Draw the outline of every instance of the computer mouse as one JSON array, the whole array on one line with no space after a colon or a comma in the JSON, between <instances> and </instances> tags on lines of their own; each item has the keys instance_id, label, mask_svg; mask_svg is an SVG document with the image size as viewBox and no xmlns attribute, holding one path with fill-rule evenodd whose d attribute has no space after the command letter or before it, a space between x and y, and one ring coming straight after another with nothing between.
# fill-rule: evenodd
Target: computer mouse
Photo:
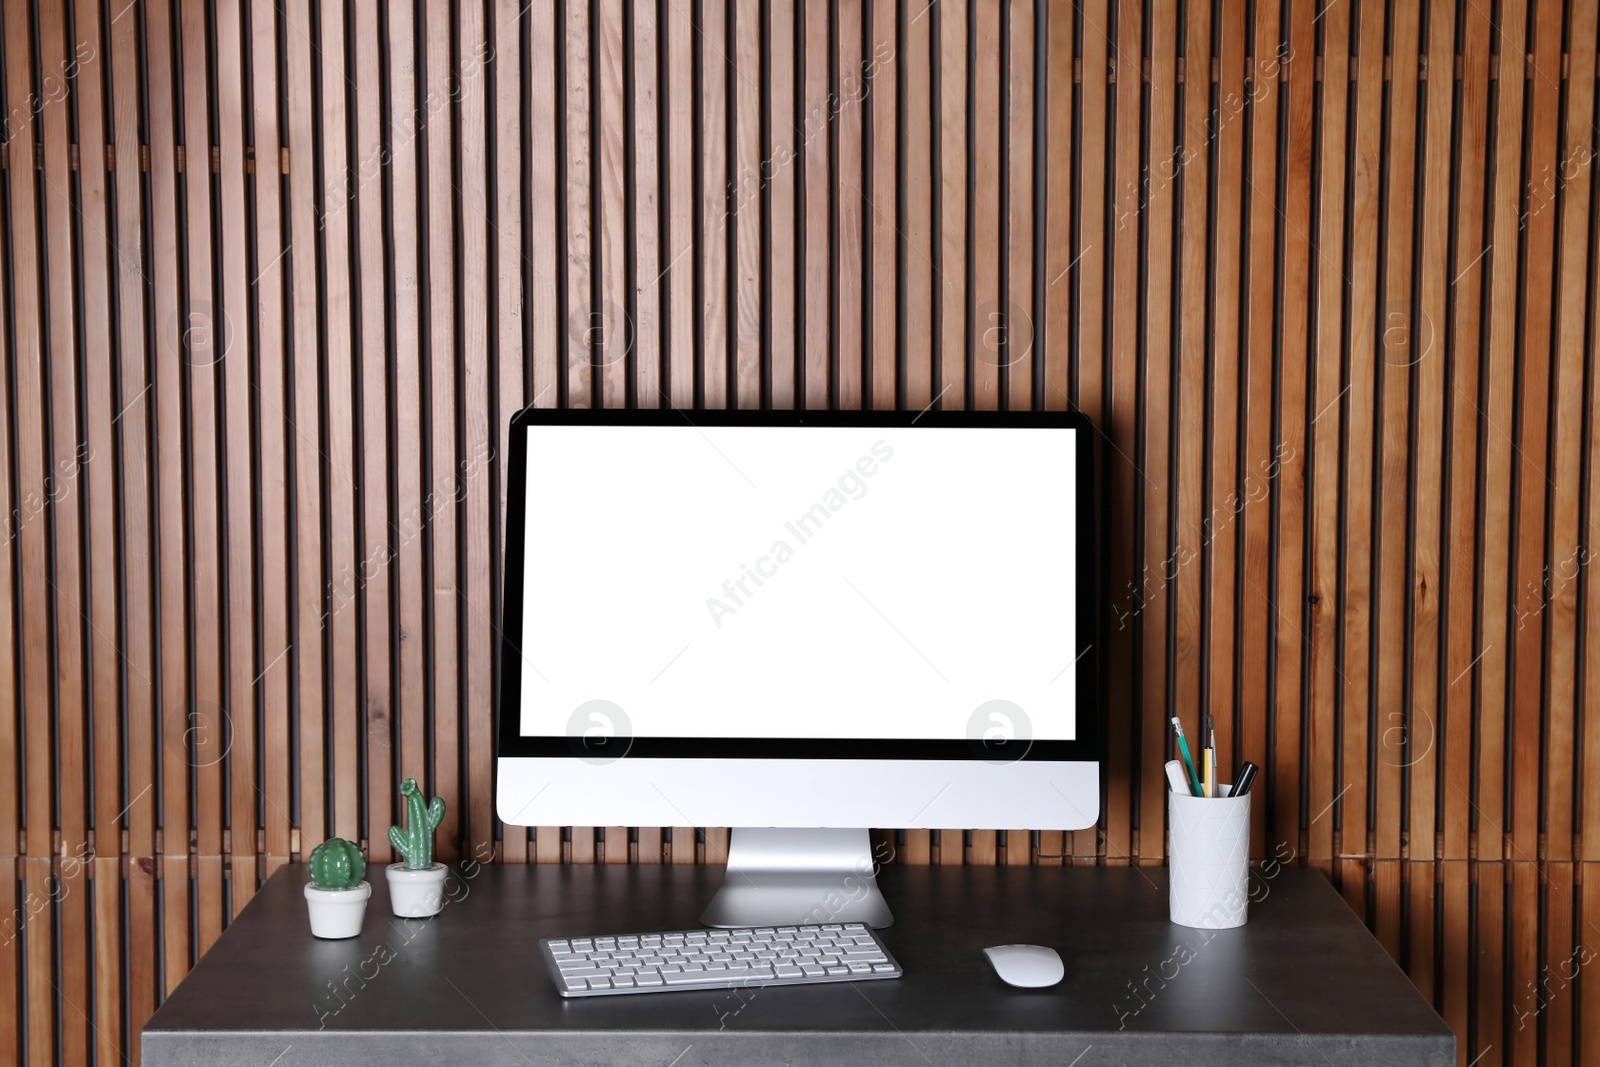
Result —
<instances>
[{"instance_id":1,"label":"computer mouse","mask_svg":"<svg viewBox=\"0 0 1600 1067\"><path fill-rule=\"evenodd\" d=\"M1051 948L1032 945L1005 945L983 949L999 978L1010 985L1023 988L1039 988L1052 986L1060 982L1064 975L1064 966L1057 952Z\"/></svg>"}]
</instances>

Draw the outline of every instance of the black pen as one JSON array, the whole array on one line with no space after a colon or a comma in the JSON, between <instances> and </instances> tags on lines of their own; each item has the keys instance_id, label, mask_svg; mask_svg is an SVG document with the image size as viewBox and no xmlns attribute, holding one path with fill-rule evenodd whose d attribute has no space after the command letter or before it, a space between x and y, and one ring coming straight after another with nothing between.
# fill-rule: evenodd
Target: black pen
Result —
<instances>
[{"instance_id":1,"label":"black pen","mask_svg":"<svg viewBox=\"0 0 1600 1067\"><path fill-rule=\"evenodd\" d=\"M1229 795L1235 797L1246 795L1259 769L1253 762L1245 761L1236 775L1233 787Z\"/></svg>"}]
</instances>

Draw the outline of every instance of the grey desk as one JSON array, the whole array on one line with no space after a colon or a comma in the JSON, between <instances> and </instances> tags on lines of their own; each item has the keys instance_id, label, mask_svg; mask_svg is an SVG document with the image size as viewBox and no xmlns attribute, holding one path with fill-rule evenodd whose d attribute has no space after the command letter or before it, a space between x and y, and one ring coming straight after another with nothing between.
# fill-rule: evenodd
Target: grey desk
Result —
<instances>
[{"instance_id":1,"label":"grey desk","mask_svg":"<svg viewBox=\"0 0 1600 1067\"><path fill-rule=\"evenodd\" d=\"M731 991L694 991L569 1000L557 997L535 948L540 937L690 928L723 874L720 868L633 866L492 866L452 880L451 901L436 920L404 921L391 917L382 872L377 871L361 937L326 943L310 937L302 892L304 867L283 868L271 880L143 1029L144 1064L256 1067L314 1064L626 1065L640 1067L752 1064L823 1064L975 1067L980 1064L1127 1065L1455 1065L1454 1038L1319 872L1289 868L1253 884L1260 899L1243 929L1208 933L1169 924L1164 869L888 867L881 884L898 920L883 936L906 972L900 980ZM985 945L1041 942L1062 952L1067 976L1049 990L1018 990L1000 984L980 952Z\"/></svg>"}]
</instances>

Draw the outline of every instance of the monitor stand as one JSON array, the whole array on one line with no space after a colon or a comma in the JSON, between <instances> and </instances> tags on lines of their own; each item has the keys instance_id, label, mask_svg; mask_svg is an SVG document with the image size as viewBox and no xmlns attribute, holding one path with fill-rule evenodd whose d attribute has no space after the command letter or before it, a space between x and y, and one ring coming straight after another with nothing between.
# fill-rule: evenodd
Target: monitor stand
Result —
<instances>
[{"instance_id":1,"label":"monitor stand","mask_svg":"<svg viewBox=\"0 0 1600 1067\"><path fill-rule=\"evenodd\" d=\"M707 926L730 927L859 922L875 928L892 925L893 917L876 883L871 843L866 829L732 828L725 881L701 918Z\"/></svg>"}]
</instances>

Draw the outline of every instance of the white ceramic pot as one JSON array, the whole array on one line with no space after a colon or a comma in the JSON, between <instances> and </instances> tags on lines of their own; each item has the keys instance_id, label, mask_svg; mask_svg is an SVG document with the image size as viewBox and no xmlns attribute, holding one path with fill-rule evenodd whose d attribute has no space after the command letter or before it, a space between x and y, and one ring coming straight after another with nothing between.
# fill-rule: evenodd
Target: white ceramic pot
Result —
<instances>
[{"instance_id":1,"label":"white ceramic pot","mask_svg":"<svg viewBox=\"0 0 1600 1067\"><path fill-rule=\"evenodd\" d=\"M307 900L312 933L316 937L326 939L345 939L358 936L361 932L366 904L371 894L371 886L364 880L353 888L339 890L321 889L312 884L305 885L304 895Z\"/></svg>"},{"instance_id":2,"label":"white ceramic pot","mask_svg":"<svg viewBox=\"0 0 1600 1067\"><path fill-rule=\"evenodd\" d=\"M428 917L438 914L444 902L444 885L448 869L445 864L436 862L429 868L418 870L407 869L403 862L386 866L386 876L394 915L398 917Z\"/></svg>"}]
</instances>

